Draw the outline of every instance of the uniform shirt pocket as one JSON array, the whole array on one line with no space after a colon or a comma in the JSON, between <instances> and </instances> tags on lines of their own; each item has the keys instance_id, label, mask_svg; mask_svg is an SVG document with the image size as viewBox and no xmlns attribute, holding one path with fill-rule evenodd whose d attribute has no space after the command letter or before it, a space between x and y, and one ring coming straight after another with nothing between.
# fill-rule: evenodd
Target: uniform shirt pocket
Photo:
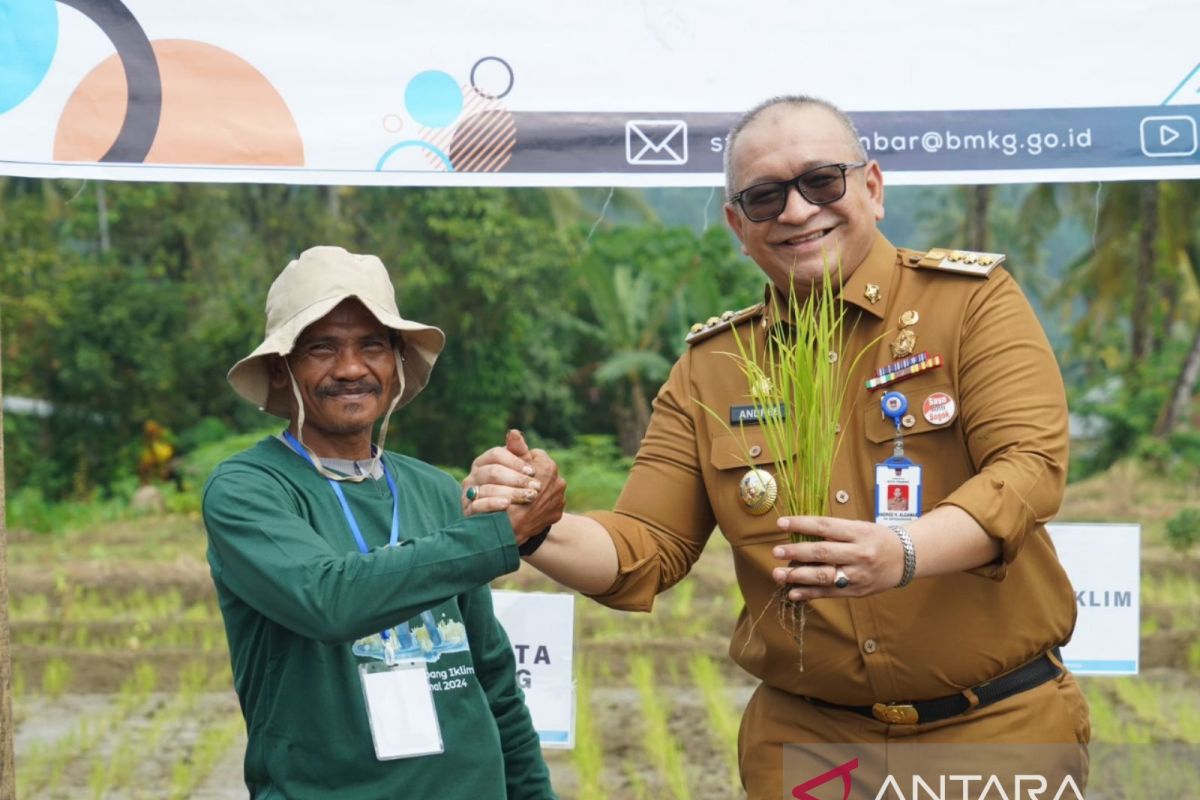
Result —
<instances>
[{"instance_id":1,"label":"uniform shirt pocket","mask_svg":"<svg viewBox=\"0 0 1200 800\"><path fill-rule=\"evenodd\" d=\"M919 385L905 386L903 392L909 400L908 417L901 426L904 442L904 455L922 468L922 511L927 512L969 478L973 471L959 423L961 409L956 391L950 383ZM864 437L872 444L867 447L876 463L891 457L897 434L895 422L883 416L877 400L863 413ZM933 396L928 417L924 412L925 401ZM869 484L873 489L874 475L872 471Z\"/></svg>"},{"instance_id":2,"label":"uniform shirt pocket","mask_svg":"<svg viewBox=\"0 0 1200 800\"><path fill-rule=\"evenodd\" d=\"M902 419L901 431L906 439L911 436L956 428L959 412L957 396L950 383L918 387L914 386L911 391L902 392L910 404ZM867 439L875 444L895 441L897 433L895 423L883 414L877 401L864 412L864 428ZM934 402L938 409L927 416L924 410L925 402L931 398L942 400L947 397L950 402Z\"/></svg>"},{"instance_id":3,"label":"uniform shirt pocket","mask_svg":"<svg viewBox=\"0 0 1200 800\"><path fill-rule=\"evenodd\" d=\"M762 514L753 514L743 500L739 484L751 469L762 469L774 477L777 473L775 461L790 457L791 453L775 454L762 428L756 425L716 433L711 439L709 458L714 474L709 494L719 527L727 539L735 546L771 542L785 541L788 535L777 527L777 521L780 515L781 498L777 497L774 506Z\"/></svg>"}]
</instances>

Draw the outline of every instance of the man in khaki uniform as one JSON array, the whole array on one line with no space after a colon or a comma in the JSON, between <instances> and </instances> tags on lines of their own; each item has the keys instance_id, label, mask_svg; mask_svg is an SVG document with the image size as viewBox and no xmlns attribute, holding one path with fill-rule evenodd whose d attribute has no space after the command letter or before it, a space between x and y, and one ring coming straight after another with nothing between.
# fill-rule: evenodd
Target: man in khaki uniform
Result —
<instances>
[{"instance_id":1,"label":"man in khaki uniform","mask_svg":"<svg viewBox=\"0 0 1200 800\"><path fill-rule=\"evenodd\" d=\"M613 608L650 611L655 596L686 576L716 525L732 545L735 572L746 603L729 646L734 661L762 681L744 714L740 740L741 776L750 798L793 797L783 777L783 745L790 743L1086 743L1090 735L1086 702L1055 651L1073 632L1075 597L1043 526L1058 509L1065 485L1068 444L1066 398L1055 358L1025 297L994 255L897 249L876 230L884 211L883 173L867 157L848 118L823 100L780 98L753 109L731 132L727 159L727 222L770 281L766 293L810 292L830 261L842 265L840 296L847 310L845 364L861 351L840 420L841 444L829 490L830 518L753 515L738 488L749 467L740 437L712 418L705 406L723 415L752 404L742 370L728 354L739 351L733 337L758 337L758 352L778 320L770 302L698 327L655 400L653 418L615 510L563 517L530 561L545 573ZM920 517L901 527L876 523L876 466L892 455L899 422L906 456L923 468ZM522 486L523 442L511 434L508 446L482 455L464 483L473 495L496 496ZM781 584L793 600L807 601L802 670L797 642L770 607ZM866 388L878 369L920 352L941 364L877 389ZM771 472L776 459L756 426L744 426L753 464ZM892 388L907 397L910 409L894 422L881 415L880 396ZM816 534L820 542L791 544L789 533Z\"/></svg>"}]
</instances>

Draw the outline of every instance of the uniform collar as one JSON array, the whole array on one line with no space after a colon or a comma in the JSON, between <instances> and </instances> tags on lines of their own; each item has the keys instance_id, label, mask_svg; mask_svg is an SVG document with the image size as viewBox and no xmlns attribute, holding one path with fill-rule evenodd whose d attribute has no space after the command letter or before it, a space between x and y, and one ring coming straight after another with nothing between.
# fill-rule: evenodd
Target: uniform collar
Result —
<instances>
[{"instance_id":1,"label":"uniform collar","mask_svg":"<svg viewBox=\"0 0 1200 800\"><path fill-rule=\"evenodd\" d=\"M900 257L900 251L881 234L877 232L875 241L866 257L843 284L839 297L845 302L853 304L877 318L884 318L896 273L895 267ZM768 281L764 291L764 301L765 308L762 325L766 329L776 323L790 323L787 297ZM877 293L876 303L870 303L869 294ZM876 289L869 292L871 285Z\"/></svg>"},{"instance_id":2,"label":"uniform collar","mask_svg":"<svg viewBox=\"0 0 1200 800\"><path fill-rule=\"evenodd\" d=\"M864 311L878 318L883 319L890 300L899 257L899 250L887 240L882 233L877 233L875 241L867 256L844 282L839 296L844 302L856 305ZM870 299L871 294L878 298L873 304Z\"/></svg>"}]
</instances>

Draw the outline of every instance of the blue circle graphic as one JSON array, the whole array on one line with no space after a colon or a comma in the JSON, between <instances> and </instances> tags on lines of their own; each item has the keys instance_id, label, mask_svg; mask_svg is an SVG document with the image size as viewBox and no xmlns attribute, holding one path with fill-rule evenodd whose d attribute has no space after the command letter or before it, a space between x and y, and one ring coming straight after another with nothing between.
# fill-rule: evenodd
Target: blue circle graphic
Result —
<instances>
[{"instance_id":1,"label":"blue circle graphic","mask_svg":"<svg viewBox=\"0 0 1200 800\"><path fill-rule=\"evenodd\" d=\"M419 73L410 80L405 92L405 104L408 111L415 121L424 126L432 128L440 128L451 124L458 118L463 106L463 96L461 88L452 76L442 71L430 70Z\"/></svg>"},{"instance_id":2,"label":"blue circle graphic","mask_svg":"<svg viewBox=\"0 0 1200 800\"><path fill-rule=\"evenodd\" d=\"M0 114L7 112L25 100L37 87L46 75L57 47L58 31L58 15L55 0L0 0Z\"/></svg>"}]
</instances>

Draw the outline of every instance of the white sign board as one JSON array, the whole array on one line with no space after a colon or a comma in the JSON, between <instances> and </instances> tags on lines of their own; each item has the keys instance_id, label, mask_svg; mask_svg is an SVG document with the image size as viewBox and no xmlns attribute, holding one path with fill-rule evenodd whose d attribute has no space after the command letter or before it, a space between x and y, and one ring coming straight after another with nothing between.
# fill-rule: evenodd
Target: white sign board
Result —
<instances>
[{"instance_id":1,"label":"white sign board","mask_svg":"<svg viewBox=\"0 0 1200 800\"><path fill-rule=\"evenodd\" d=\"M1066 666L1078 675L1135 675L1139 669L1140 569L1140 524L1057 523L1046 526L1074 588L1079 618L1071 641L1063 650L1063 659Z\"/></svg>"},{"instance_id":2,"label":"white sign board","mask_svg":"<svg viewBox=\"0 0 1200 800\"><path fill-rule=\"evenodd\" d=\"M574 747L575 691L573 672L574 595L562 593L535 593L493 590L492 594L496 615L507 633L513 648L518 682L524 691L526 703L543 747L568 749Z\"/></svg>"},{"instance_id":3,"label":"white sign board","mask_svg":"<svg viewBox=\"0 0 1200 800\"><path fill-rule=\"evenodd\" d=\"M722 0L592 0L408 3L385 0L205 0L0 0L0 174L46 177L378 185L491 185L720 186L725 134L738 115L769 96L801 93L827 98L851 112L869 155L881 161L893 184L1200 178L1200 4L1192 0L1091 3L860 0L850 4L795 0L762 0L736 7Z\"/></svg>"}]
</instances>

